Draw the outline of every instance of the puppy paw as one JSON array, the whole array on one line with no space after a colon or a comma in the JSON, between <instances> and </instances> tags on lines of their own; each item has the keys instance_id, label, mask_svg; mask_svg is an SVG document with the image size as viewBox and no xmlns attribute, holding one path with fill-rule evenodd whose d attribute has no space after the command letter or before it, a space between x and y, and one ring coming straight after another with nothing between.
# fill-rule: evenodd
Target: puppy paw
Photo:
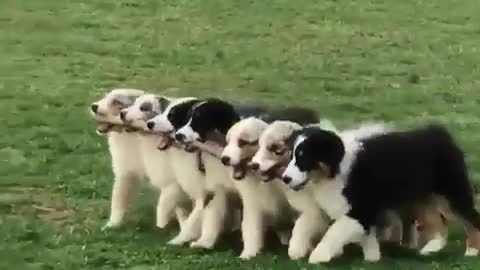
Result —
<instances>
[{"instance_id":1,"label":"puppy paw","mask_svg":"<svg viewBox=\"0 0 480 270\"><path fill-rule=\"evenodd\" d=\"M321 245L318 245L312 253L309 258L309 263L314 264L321 263L325 263L330 262L333 256L333 255L330 250L326 247Z\"/></svg>"},{"instance_id":2,"label":"puppy paw","mask_svg":"<svg viewBox=\"0 0 480 270\"><path fill-rule=\"evenodd\" d=\"M200 239L196 241L195 241L190 244L190 247L194 248L207 249L212 249L214 244L209 241L205 241L201 239Z\"/></svg>"},{"instance_id":3,"label":"puppy paw","mask_svg":"<svg viewBox=\"0 0 480 270\"><path fill-rule=\"evenodd\" d=\"M377 249L378 250L373 250L368 252L364 254L364 260L370 262L378 262L381 258L381 254L379 250Z\"/></svg>"},{"instance_id":4,"label":"puppy paw","mask_svg":"<svg viewBox=\"0 0 480 270\"><path fill-rule=\"evenodd\" d=\"M177 246L185 244L187 242L189 242L187 241L189 240L184 237L180 235L177 236L169 241L168 243L169 245L173 245Z\"/></svg>"},{"instance_id":5,"label":"puppy paw","mask_svg":"<svg viewBox=\"0 0 480 270\"><path fill-rule=\"evenodd\" d=\"M245 260L250 260L252 258L256 257L258 253L259 252L249 251L244 250L239 257L240 259Z\"/></svg>"},{"instance_id":6,"label":"puppy paw","mask_svg":"<svg viewBox=\"0 0 480 270\"><path fill-rule=\"evenodd\" d=\"M168 220L164 219L157 219L156 223L156 227L161 228L159 229L164 229L166 228L168 224Z\"/></svg>"},{"instance_id":7,"label":"puppy paw","mask_svg":"<svg viewBox=\"0 0 480 270\"><path fill-rule=\"evenodd\" d=\"M110 220L103 226L102 226L101 230L104 231L117 228L121 226L122 225L122 221L114 220Z\"/></svg>"},{"instance_id":8,"label":"puppy paw","mask_svg":"<svg viewBox=\"0 0 480 270\"><path fill-rule=\"evenodd\" d=\"M293 260L297 260L306 257L306 256L308 252L308 248L304 247L289 247L288 252L289 258Z\"/></svg>"},{"instance_id":9,"label":"puppy paw","mask_svg":"<svg viewBox=\"0 0 480 270\"><path fill-rule=\"evenodd\" d=\"M442 237L436 237L428 242L420 251L420 254L426 256L424 255L429 255L432 253L434 253L440 251L446 244L446 239Z\"/></svg>"},{"instance_id":10,"label":"puppy paw","mask_svg":"<svg viewBox=\"0 0 480 270\"><path fill-rule=\"evenodd\" d=\"M475 248L469 247L466 249L465 256L469 257L478 256L479 252L479 250Z\"/></svg>"}]
</instances>

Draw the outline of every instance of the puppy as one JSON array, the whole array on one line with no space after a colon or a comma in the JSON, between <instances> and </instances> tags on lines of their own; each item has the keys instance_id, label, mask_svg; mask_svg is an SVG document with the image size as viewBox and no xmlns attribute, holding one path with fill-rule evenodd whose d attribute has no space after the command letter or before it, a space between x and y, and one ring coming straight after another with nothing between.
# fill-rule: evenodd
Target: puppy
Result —
<instances>
[{"instance_id":1,"label":"puppy","mask_svg":"<svg viewBox=\"0 0 480 270\"><path fill-rule=\"evenodd\" d=\"M342 207L335 222L329 229L320 243L311 254L309 261L313 263L318 262L327 262L348 242L360 242L364 250L366 259L379 259L379 252L371 253L365 251L378 250L378 243L373 234L376 219L388 209L394 209L436 196L444 199L466 228L468 238L465 256L476 256L480 247L480 215L474 207L472 191L468 178L463 154L450 135L442 126L430 126L425 128L401 132L386 131L359 138L354 136L355 132L339 134L317 128L305 128L295 135L292 159L283 175L283 181L296 191L303 188L307 183L312 172L320 170L327 176L325 182L330 183L338 183L342 190L338 202Z\"/></svg>"},{"instance_id":2,"label":"puppy","mask_svg":"<svg viewBox=\"0 0 480 270\"><path fill-rule=\"evenodd\" d=\"M108 135L109 150L111 155L114 180L112 192L110 217L104 228L117 227L122 224L128 204L133 194L139 183L149 174L146 170L144 162L144 154L142 151L142 143L139 137L136 133L124 132L109 132L116 128L114 124L124 124L120 117L120 112L124 109L132 105L137 98L145 93L141 90L131 89L115 89L96 102L91 105L91 112L93 117L98 121L104 121L112 124L100 124L96 132ZM164 227L168 224L171 218L171 213L167 211L157 216L157 226ZM157 210L165 208L159 200ZM179 223L183 219L182 215L179 211L178 215Z\"/></svg>"},{"instance_id":3,"label":"puppy","mask_svg":"<svg viewBox=\"0 0 480 270\"><path fill-rule=\"evenodd\" d=\"M157 145L168 145L169 138L156 134L141 132L139 136L147 174L151 180L151 182L161 190L157 215L161 217L171 209L180 208L182 203L186 201L193 202L193 209L181 227L180 234L170 241L169 244L179 245L196 239L200 236L201 220L206 194L204 176L198 166L198 155L187 153L175 147L170 147L164 151L158 151ZM160 97L152 94L146 94L137 98L134 104L126 109L122 110L120 114L121 118L125 123L140 127L146 128L146 122L164 111L173 99L164 97Z\"/></svg>"},{"instance_id":4,"label":"puppy","mask_svg":"<svg viewBox=\"0 0 480 270\"><path fill-rule=\"evenodd\" d=\"M221 165L218 159L207 154L202 153L201 157L205 168L205 189L213 196L203 211L201 231L199 239L191 243L192 247L211 249L215 244L222 233L230 226L229 221L233 220L239 208L236 191L234 184L229 178L227 170ZM174 136L175 131L187 123L190 117L192 107L199 103L199 99L188 97L184 98L179 98L169 103L164 112L147 122L147 126L151 131L165 134L169 136ZM186 147L187 152L193 152L196 150L192 147Z\"/></svg>"},{"instance_id":5,"label":"puppy","mask_svg":"<svg viewBox=\"0 0 480 270\"><path fill-rule=\"evenodd\" d=\"M305 257L313 247L313 243L317 239L326 231L329 220L320 208L316 203L314 198L310 191L305 190L297 192L291 190L287 187L282 185L280 189L286 197L290 206L294 209L298 216L295 220L295 222L289 243L288 254L291 259L299 259ZM225 165L233 167L233 177L238 178L246 173L239 171L245 167L245 163L249 162L259 148L259 141L268 125L268 123L256 117L250 117L242 120L233 125L229 130L226 137L227 145L224 149L221 160ZM267 182L275 176L276 172L269 170L269 174L272 178L268 177L268 179L262 178ZM264 186L278 185L280 183L276 181L264 185L260 184L260 189ZM251 166L254 170L260 168L258 166ZM258 178L251 180L260 182ZM291 123L288 121L281 121L286 122Z\"/></svg>"}]
</instances>

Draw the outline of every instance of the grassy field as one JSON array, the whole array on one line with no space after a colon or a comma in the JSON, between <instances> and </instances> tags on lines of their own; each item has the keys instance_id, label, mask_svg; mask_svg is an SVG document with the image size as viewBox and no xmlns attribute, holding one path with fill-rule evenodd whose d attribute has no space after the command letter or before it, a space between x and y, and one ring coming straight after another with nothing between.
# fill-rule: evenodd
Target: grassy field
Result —
<instances>
[{"instance_id":1,"label":"grassy field","mask_svg":"<svg viewBox=\"0 0 480 270\"><path fill-rule=\"evenodd\" d=\"M480 259L464 259L464 234L453 231L447 249L436 257L422 258L399 248L385 248L383 262L376 264L363 263L358 249L353 248L347 258L327 265L310 265L305 261L289 261L285 250L272 241L263 255L249 262L237 260L240 249L239 237L234 235L211 252L169 247L164 244L177 230L160 231L154 228L154 196L147 188L139 196L124 227L115 231L102 232L100 228L107 219L112 176L105 139L96 135L87 111L88 105L107 90L117 87L155 89L173 95L215 96L274 104L287 103L311 107L343 126L366 120L388 120L403 128L433 122L444 123L450 128L466 151L472 181L480 182L480 121L479 65L480 61L480 29L478 23L479 6L476 0L396 1L372 0L340 1L336 0L314 1L303 0L247 1L221 0L186 1L84 0L0 0L0 134L0 269L199 269L379 269L480 269Z\"/></svg>"}]
</instances>

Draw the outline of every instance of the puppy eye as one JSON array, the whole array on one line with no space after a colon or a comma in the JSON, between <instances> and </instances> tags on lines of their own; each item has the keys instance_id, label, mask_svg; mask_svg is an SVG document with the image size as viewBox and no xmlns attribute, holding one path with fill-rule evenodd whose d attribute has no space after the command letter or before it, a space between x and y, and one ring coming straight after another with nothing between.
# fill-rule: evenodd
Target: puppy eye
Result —
<instances>
[{"instance_id":1,"label":"puppy eye","mask_svg":"<svg viewBox=\"0 0 480 270\"><path fill-rule=\"evenodd\" d=\"M275 149L277 150L273 152L277 155L283 155L285 153L286 149Z\"/></svg>"},{"instance_id":2,"label":"puppy eye","mask_svg":"<svg viewBox=\"0 0 480 270\"><path fill-rule=\"evenodd\" d=\"M238 146L241 148L247 145L249 143L247 141L240 139L238 141Z\"/></svg>"},{"instance_id":3,"label":"puppy eye","mask_svg":"<svg viewBox=\"0 0 480 270\"><path fill-rule=\"evenodd\" d=\"M140 111L145 112L152 111L153 107L152 109L152 104L148 102L144 103L140 106L139 110L140 108Z\"/></svg>"},{"instance_id":4,"label":"puppy eye","mask_svg":"<svg viewBox=\"0 0 480 270\"><path fill-rule=\"evenodd\" d=\"M112 99L112 105L115 106L122 106L124 105L123 102L117 99Z\"/></svg>"}]
</instances>

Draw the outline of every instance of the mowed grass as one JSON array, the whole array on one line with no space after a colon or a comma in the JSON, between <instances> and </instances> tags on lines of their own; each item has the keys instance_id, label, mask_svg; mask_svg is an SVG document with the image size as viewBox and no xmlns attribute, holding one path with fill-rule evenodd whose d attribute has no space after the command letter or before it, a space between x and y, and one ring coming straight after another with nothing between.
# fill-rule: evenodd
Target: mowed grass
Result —
<instances>
[{"instance_id":1,"label":"mowed grass","mask_svg":"<svg viewBox=\"0 0 480 270\"><path fill-rule=\"evenodd\" d=\"M112 176L105 139L96 135L87 111L88 105L111 88L128 87L157 90L170 95L216 96L247 102L302 105L313 108L343 127L363 121L381 120L390 121L403 128L419 126L434 122L448 126L466 152L472 181L479 183L480 103L479 87L480 33L478 18L480 7L475 0L399 1L366 0L348 1L310 1L304 0L246 1L220 0L186 1L82 0L54 1L1 0L0 8L0 140L0 268L5 269L225 269L480 269L479 258L464 258L464 236L459 229L453 230L446 250L433 257L421 258L402 248L385 248L383 261L377 264L364 263L359 248L353 248L345 258L327 265L310 265L304 260L296 262L288 260L286 249L273 240L269 241L265 253L247 263L237 259L241 246L239 235L231 235L214 250L206 252L185 248L170 247L165 244L178 230L159 231L153 226L155 194L147 188L138 197L123 228L106 232L99 231L108 216Z\"/></svg>"}]
</instances>

